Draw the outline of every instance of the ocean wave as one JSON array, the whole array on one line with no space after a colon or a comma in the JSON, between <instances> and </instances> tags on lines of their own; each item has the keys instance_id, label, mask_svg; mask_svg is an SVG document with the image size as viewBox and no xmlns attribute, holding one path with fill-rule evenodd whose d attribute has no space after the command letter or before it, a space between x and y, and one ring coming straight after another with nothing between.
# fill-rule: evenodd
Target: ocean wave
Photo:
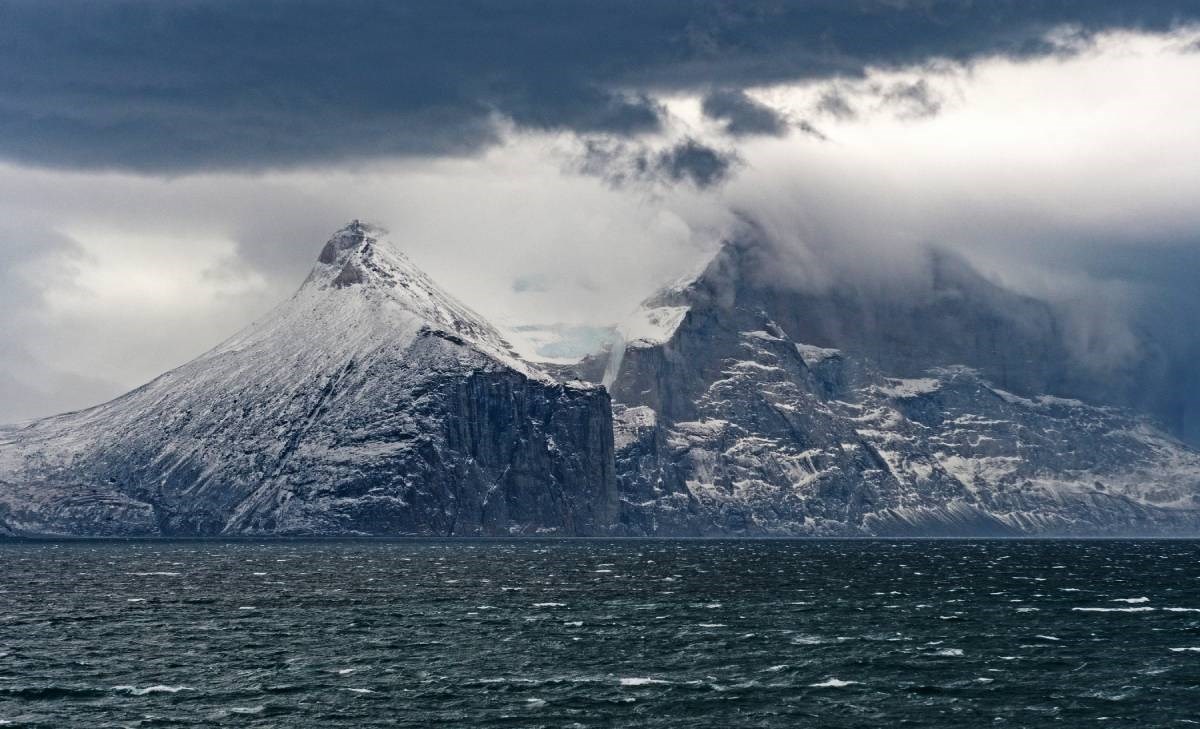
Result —
<instances>
[{"instance_id":1,"label":"ocean wave","mask_svg":"<svg viewBox=\"0 0 1200 729\"><path fill-rule=\"evenodd\" d=\"M172 694L184 691L189 691L196 690L191 687L182 685L178 686L174 686L158 684L140 688L130 685L120 685L112 687L114 691L123 692L136 696L140 696L158 693L167 693Z\"/></svg>"},{"instance_id":2,"label":"ocean wave","mask_svg":"<svg viewBox=\"0 0 1200 729\"><path fill-rule=\"evenodd\" d=\"M633 687L647 685L666 685L671 683L670 681L646 677L626 677L619 679L619 684L624 687Z\"/></svg>"},{"instance_id":3,"label":"ocean wave","mask_svg":"<svg viewBox=\"0 0 1200 729\"><path fill-rule=\"evenodd\" d=\"M815 688L840 688L858 684L861 682L843 680L833 677L831 677L822 682L810 684L809 686Z\"/></svg>"}]
</instances>

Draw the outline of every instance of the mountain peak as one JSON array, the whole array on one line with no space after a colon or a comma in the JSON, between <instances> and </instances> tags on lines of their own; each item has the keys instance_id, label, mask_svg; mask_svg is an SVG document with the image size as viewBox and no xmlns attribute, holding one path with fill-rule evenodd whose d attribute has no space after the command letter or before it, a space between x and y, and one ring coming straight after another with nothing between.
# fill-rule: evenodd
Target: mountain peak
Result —
<instances>
[{"instance_id":1,"label":"mountain peak","mask_svg":"<svg viewBox=\"0 0 1200 729\"><path fill-rule=\"evenodd\" d=\"M334 233L322 248L316 263L304 285L309 286L344 288L359 284L385 289L412 283L414 279L428 279L388 238L387 229L355 219Z\"/></svg>"},{"instance_id":2,"label":"mountain peak","mask_svg":"<svg viewBox=\"0 0 1200 729\"><path fill-rule=\"evenodd\" d=\"M337 270L333 282L340 286L361 282L361 271L357 271L350 260L354 254L372 246L387 234L385 229L355 219L334 233L322 249L310 279L327 277L318 276L318 272L329 273L330 269Z\"/></svg>"},{"instance_id":3,"label":"mountain peak","mask_svg":"<svg viewBox=\"0 0 1200 729\"><path fill-rule=\"evenodd\" d=\"M295 307L304 312L316 307L323 310L357 310L363 306L386 313L387 319L412 321L431 332L447 336L451 341L468 342L476 349L531 377L545 377L519 359L502 335L485 319L440 286L405 255L384 228L355 219L332 235L323 248L314 267L295 298Z\"/></svg>"}]
</instances>

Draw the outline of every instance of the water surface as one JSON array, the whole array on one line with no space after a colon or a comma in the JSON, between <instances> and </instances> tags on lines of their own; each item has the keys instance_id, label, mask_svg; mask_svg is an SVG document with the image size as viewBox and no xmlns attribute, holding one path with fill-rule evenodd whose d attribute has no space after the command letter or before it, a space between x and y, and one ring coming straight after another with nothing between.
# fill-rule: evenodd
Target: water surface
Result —
<instances>
[{"instance_id":1,"label":"water surface","mask_svg":"<svg viewBox=\"0 0 1200 729\"><path fill-rule=\"evenodd\" d=\"M241 726L260 727L739 727L1190 726L1200 721L1200 541L643 541L0 542L0 725L59 727Z\"/></svg>"}]
</instances>

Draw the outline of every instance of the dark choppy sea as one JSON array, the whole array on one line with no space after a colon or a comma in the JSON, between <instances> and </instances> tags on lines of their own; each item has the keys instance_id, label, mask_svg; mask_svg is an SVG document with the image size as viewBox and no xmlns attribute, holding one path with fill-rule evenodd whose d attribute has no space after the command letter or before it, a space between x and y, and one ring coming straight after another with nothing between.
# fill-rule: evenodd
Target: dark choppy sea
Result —
<instances>
[{"instance_id":1,"label":"dark choppy sea","mask_svg":"<svg viewBox=\"0 0 1200 729\"><path fill-rule=\"evenodd\" d=\"M677 541L163 542L0 543L0 725L55 727L269 726L274 727L768 727L1183 726L1200 724L1200 541Z\"/></svg>"}]
</instances>

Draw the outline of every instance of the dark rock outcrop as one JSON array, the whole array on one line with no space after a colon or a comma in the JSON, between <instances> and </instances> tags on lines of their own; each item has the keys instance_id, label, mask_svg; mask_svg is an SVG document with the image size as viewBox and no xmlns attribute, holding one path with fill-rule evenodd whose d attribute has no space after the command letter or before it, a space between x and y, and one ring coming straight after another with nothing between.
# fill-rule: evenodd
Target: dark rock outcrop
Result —
<instances>
[{"instance_id":1,"label":"dark rock outcrop","mask_svg":"<svg viewBox=\"0 0 1200 729\"><path fill-rule=\"evenodd\" d=\"M990 285L961 262L934 256L933 284L926 298L887 303L836 290L820 297L770 285L762 243L743 238L725 245L701 276L649 299L622 330L623 340L607 355L604 379L613 395L623 527L631 533L691 535L1097 535L1194 534L1200 531L1200 455L1130 411L1047 395L1085 386L1087 377L1071 364L1050 308Z\"/></svg>"}]
</instances>

